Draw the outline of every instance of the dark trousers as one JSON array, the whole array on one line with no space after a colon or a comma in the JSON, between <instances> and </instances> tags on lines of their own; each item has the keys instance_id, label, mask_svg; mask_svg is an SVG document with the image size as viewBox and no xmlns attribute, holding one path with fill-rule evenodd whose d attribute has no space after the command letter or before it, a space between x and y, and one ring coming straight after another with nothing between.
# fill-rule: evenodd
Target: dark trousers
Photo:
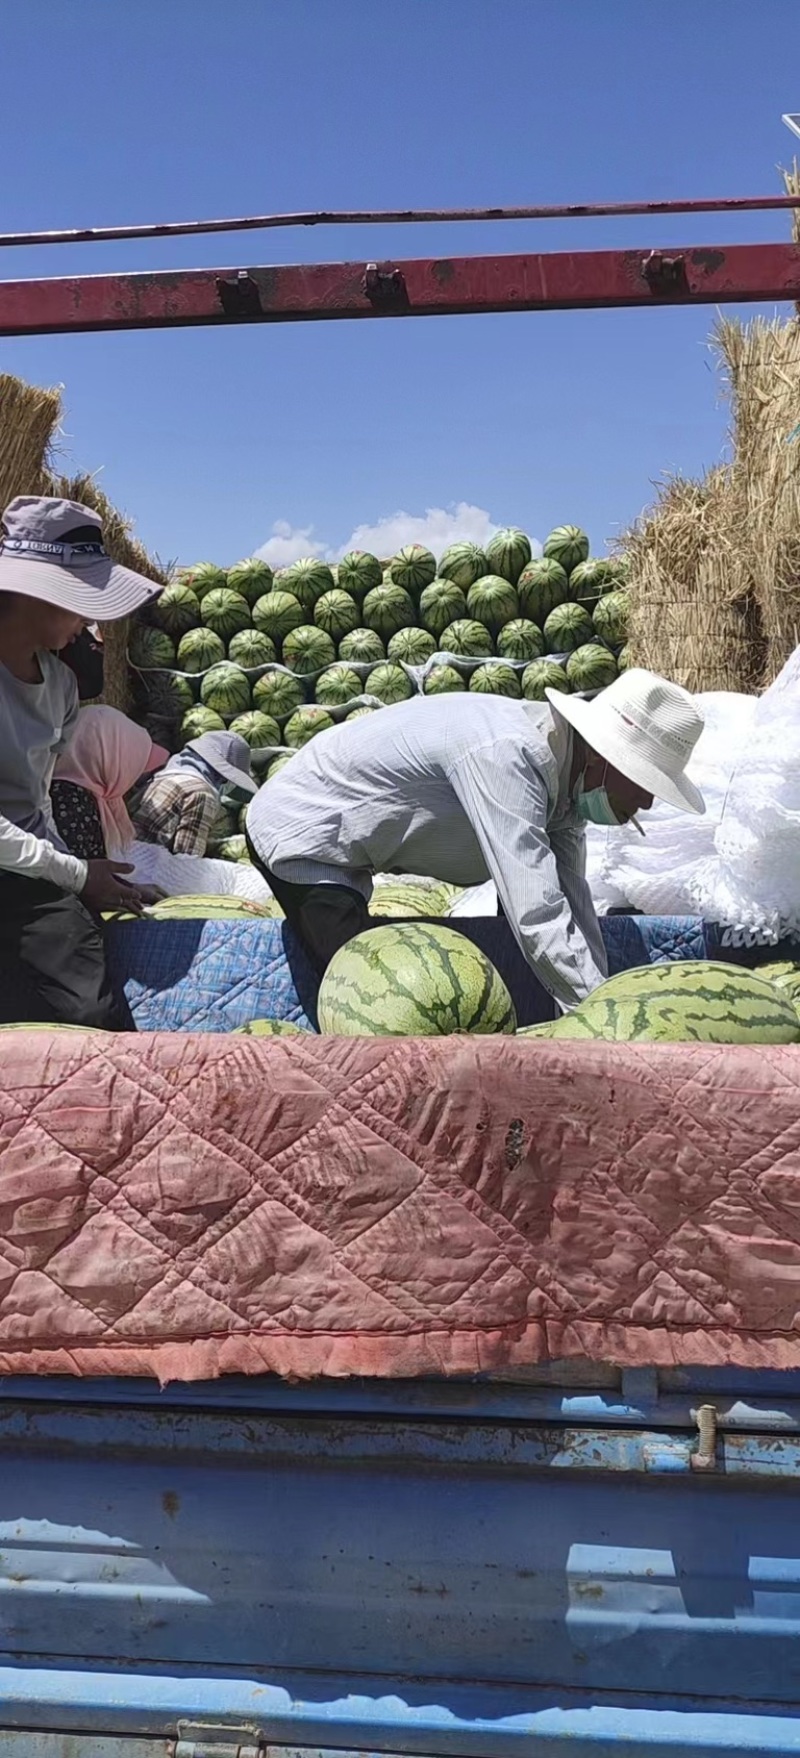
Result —
<instances>
[{"instance_id":1,"label":"dark trousers","mask_svg":"<svg viewBox=\"0 0 800 1758\"><path fill-rule=\"evenodd\" d=\"M345 885L325 884L295 884L276 877L259 858L248 837L248 851L253 864L265 879L282 909L291 928L298 935L318 974L322 975L338 949L357 935L376 924L369 914L367 903L360 893Z\"/></svg>"},{"instance_id":2,"label":"dark trousers","mask_svg":"<svg viewBox=\"0 0 800 1758\"><path fill-rule=\"evenodd\" d=\"M125 1002L115 1002L107 971L102 926L80 900L47 881L0 873L0 1023L31 1021L96 1027L108 1030L135 1030Z\"/></svg>"}]
</instances>

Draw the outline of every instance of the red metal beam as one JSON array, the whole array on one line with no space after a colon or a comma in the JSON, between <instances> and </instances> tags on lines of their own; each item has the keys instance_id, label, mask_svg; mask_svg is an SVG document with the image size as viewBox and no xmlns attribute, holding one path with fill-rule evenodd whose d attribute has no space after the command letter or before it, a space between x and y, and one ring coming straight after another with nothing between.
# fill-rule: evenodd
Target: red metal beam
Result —
<instances>
[{"instance_id":1,"label":"red metal beam","mask_svg":"<svg viewBox=\"0 0 800 1758\"><path fill-rule=\"evenodd\" d=\"M793 195L762 196L586 204L553 204L536 206L406 210L326 210L217 218L202 220L0 233L0 247L9 247L117 241L295 227L445 223L623 217L800 209L800 201Z\"/></svg>"},{"instance_id":2,"label":"red metal beam","mask_svg":"<svg viewBox=\"0 0 800 1758\"><path fill-rule=\"evenodd\" d=\"M388 264L341 263L183 271L0 282L0 334L6 336L66 332L396 316L421 316L538 310L787 301L800 300L800 247L790 244L672 249L667 252L626 250L422 259Z\"/></svg>"}]
</instances>

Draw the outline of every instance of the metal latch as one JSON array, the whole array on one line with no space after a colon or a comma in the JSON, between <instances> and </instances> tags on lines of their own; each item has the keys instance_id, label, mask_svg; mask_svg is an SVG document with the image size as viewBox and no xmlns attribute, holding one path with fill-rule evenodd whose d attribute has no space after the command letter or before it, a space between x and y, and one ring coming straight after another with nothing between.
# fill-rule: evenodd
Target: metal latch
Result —
<instances>
[{"instance_id":1,"label":"metal latch","mask_svg":"<svg viewBox=\"0 0 800 1758\"><path fill-rule=\"evenodd\" d=\"M688 291L685 259L683 255L669 256L661 252L652 250L642 263L642 273L652 292L665 294L679 290Z\"/></svg>"},{"instance_id":2,"label":"metal latch","mask_svg":"<svg viewBox=\"0 0 800 1758\"><path fill-rule=\"evenodd\" d=\"M252 1728L200 1724L178 1723L179 1737L168 1748L170 1758L263 1758L265 1747Z\"/></svg>"},{"instance_id":3,"label":"metal latch","mask_svg":"<svg viewBox=\"0 0 800 1758\"><path fill-rule=\"evenodd\" d=\"M232 281L219 277L216 280L217 293L225 316L234 319L244 319L263 315L260 291L257 283L247 270L240 270Z\"/></svg>"},{"instance_id":4,"label":"metal latch","mask_svg":"<svg viewBox=\"0 0 800 1758\"><path fill-rule=\"evenodd\" d=\"M390 263L379 264L374 261L366 264L363 280L363 290L372 305L381 309L398 311L408 309L410 303L404 276L401 270Z\"/></svg>"}]
</instances>

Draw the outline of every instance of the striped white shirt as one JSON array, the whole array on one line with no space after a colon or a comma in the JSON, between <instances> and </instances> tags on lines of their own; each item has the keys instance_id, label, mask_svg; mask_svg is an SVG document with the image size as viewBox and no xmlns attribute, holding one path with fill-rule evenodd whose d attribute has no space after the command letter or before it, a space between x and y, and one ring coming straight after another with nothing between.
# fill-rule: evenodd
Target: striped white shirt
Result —
<instances>
[{"instance_id":1,"label":"striped white shirt","mask_svg":"<svg viewBox=\"0 0 800 1758\"><path fill-rule=\"evenodd\" d=\"M574 812L569 795L573 732L548 706L468 693L418 699L381 710L318 735L256 795L247 813L247 831L263 864L287 883L343 883L370 897L374 872L420 874L466 886L492 880L518 943L537 976L565 1010L577 1006L608 974L604 948L585 873L584 826Z\"/></svg>"}]
</instances>

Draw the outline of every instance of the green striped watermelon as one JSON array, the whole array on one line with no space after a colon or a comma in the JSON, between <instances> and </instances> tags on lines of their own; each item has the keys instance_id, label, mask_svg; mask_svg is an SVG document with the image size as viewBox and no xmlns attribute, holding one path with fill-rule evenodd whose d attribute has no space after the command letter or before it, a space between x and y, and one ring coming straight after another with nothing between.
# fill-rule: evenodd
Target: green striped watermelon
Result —
<instances>
[{"instance_id":1,"label":"green striped watermelon","mask_svg":"<svg viewBox=\"0 0 800 1758\"><path fill-rule=\"evenodd\" d=\"M128 650L128 658L133 666L143 669L168 669L175 664L176 654L174 642L165 631L135 622L130 631Z\"/></svg>"},{"instance_id":2,"label":"green striped watermelon","mask_svg":"<svg viewBox=\"0 0 800 1758\"><path fill-rule=\"evenodd\" d=\"M291 593L274 588L257 601L252 611L252 620L254 627L266 635L278 646L289 633L303 623L303 609L298 599Z\"/></svg>"},{"instance_id":3,"label":"green striped watermelon","mask_svg":"<svg viewBox=\"0 0 800 1758\"><path fill-rule=\"evenodd\" d=\"M345 636L339 644L339 659L351 664L374 664L387 657L385 645L375 630L360 627Z\"/></svg>"},{"instance_id":4,"label":"green striped watermelon","mask_svg":"<svg viewBox=\"0 0 800 1758\"><path fill-rule=\"evenodd\" d=\"M596 642L588 642L570 653L566 663L566 673L571 689L577 693L602 690L617 677L617 665L613 654L605 647Z\"/></svg>"},{"instance_id":5,"label":"green striped watermelon","mask_svg":"<svg viewBox=\"0 0 800 1758\"><path fill-rule=\"evenodd\" d=\"M387 661L377 665L369 672L364 685L364 692L375 697L383 703L388 705L412 698L415 692L413 684L400 664Z\"/></svg>"},{"instance_id":6,"label":"green striped watermelon","mask_svg":"<svg viewBox=\"0 0 800 1758\"><path fill-rule=\"evenodd\" d=\"M254 683L252 693L254 707L279 719L284 718L305 702L305 690L298 678L286 670L275 668L266 672Z\"/></svg>"},{"instance_id":7,"label":"green striped watermelon","mask_svg":"<svg viewBox=\"0 0 800 1758\"><path fill-rule=\"evenodd\" d=\"M225 588L227 584L227 572L210 562L201 562L181 571L179 578L183 584L189 586L201 602L208 591Z\"/></svg>"},{"instance_id":8,"label":"green striped watermelon","mask_svg":"<svg viewBox=\"0 0 800 1758\"><path fill-rule=\"evenodd\" d=\"M248 678L238 666L226 661L213 667L202 676L200 693L203 705L210 708L227 720L248 711L251 705L251 693Z\"/></svg>"},{"instance_id":9,"label":"green striped watermelon","mask_svg":"<svg viewBox=\"0 0 800 1758\"><path fill-rule=\"evenodd\" d=\"M543 546L543 557L557 561L569 575L579 563L587 560L589 553L589 539L585 532L575 525L562 525L552 529Z\"/></svg>"},{"instance_id":10,"label":"green striped watermelon","mask_svg":"<svg viewBox=\"0 0 800 1758\"><path fill-rule=\"evenodd\" d=\"M280 590L293 594L306 612L312 609L321 596L335 587L335 581L331 568L325 563L313 557L305 557L298 560L282 571L280 579Z\"/></svg>"},{"instance_id":11,"label":"green striped watermelon","mask_svg":"<svg viewBox=\"0 0 800 1758\"><path fill-rule=\"evenodd\" d=\"M388 643L387 656L390 660L399 661L414 666L423 666L436 650L436 641L428 631L418 628L406 628L396 632Z\"/></svg>"},{"instance_id":12,"label":"green striped watermelon","mask_svg":"<svg viewBox=\"0 0 800 1758\"><path fill-rule=\"evenodd\" d=\"M800 1007L800 963L788 960L772 960L757 966L757 974L773 983L782 993L790 998L796 1007Z\"/></svg>"},{"instance_id":13,"label":"green striped watermelon","mask_svg":"<svg viewBox=\"0 0 800 1758\"><path fill-rule=\"evenodd\" d=\"M339 588L335 588L319 597L314 608L314 622L337 642L358 627L360 622L360 612L355 600L349 593Z\"/></svg>"},{"instance_id":14,"label":"green striped watermelon","mask_svg":"<svg viewBox=\"0 0 800 1758\"><path fill-rule=\"evenodd\" d=\"M292 750L277 757L271 762L267 770L267 779L270 779L281 771L292 759L296 753Z\"/></svg>"},{"instance_id":15,"label":"green striped watermelon","mask_svg":"<svg viewBox=\"0 0 800 1758\"><path fill-rule=\"evenodd\" d=\"M371 553L358 550L353 550L344 555L338 565L337 580L338 585L349 593L360 604L369 591L382 583L382 569L380 561Z\"/></svg>"},{"instance_id":16,"label":"green striped watermelon","mask_svg":"<svg viewBox=\"0 0 800 1758\"><path fill-rule=\"evenodd\" d=\"M231 733L241 736L252 749L260 749L273 746L280 746L281 741L280 729L276 720L271 716L259 710L250 710L231 721L229 729Z\"/></svg>"},{"instance_id":17,"label":"green striped watermelon","mask_svg":"<svg viewBox=\"0 0 800 1758\"><path fill-rule=\"evenodd\" d=\"M519 616L518 598L513 586L502 576L488 573L472 585L467 593L467 607L469 617L484 625L495 636L504 625Z\"/></svg>"},{"instance_id":18,"label":"green striped watermelon","mask_svg":"<svg viewBox=\"0 0 800 1758\"><path fill-rule=\"evenodd\" d=\"M358 674L350 667L341 662L336 662L324 671L317 681L315 689L315 700L318 705L327 706L341 706L362 694L362 684Z\"/></svg>"},{"instance_id":19,"label":"green striped watermelon","mask_svg":"<svg viewBox=\"0 0 800 1758\"><path fill-rule=\"evenodd\" d=\"M433 885L421 880L402 877L395 881L375 883L369 906L369 914L378 919L405 920L411 918L445 917L450 908L461 893L461 888L444 882Z\"/></svg>"},{"instance_id":20,"label":"green striped watermelon","mask_svg":"<svg viewBox=\"0 0 800 1758\"><path fill-rule=\"evenodd\" d=\"M633 663L630 653L629 647L626 643L618 652L616 656L616 660L618 673L621 673L630 668Z\"/></svg>"},{"instance_id":21,"label":"green striped watermelon","mask_svg":"<svg viewBox=\"0 0 800 1758\"><path fill-rule=\"evenodd\" d=\"M611 590L620 583L613 563L603 558L590 558L575 567L570 574L569 587L570 596L574 601L585 604L588 608L592 608L603 594Z\"/></svg>"},{"instance_id":22,"label":"green striped watermelon","mask_svg":"<svg viewBox=\"0 0 800 1758\"><path fill-rule=\"evenodd\" d=\"M366 716L378 711L377 704L362 704L345 715L344 719L349 722Z\"/></svg>"},{"instance_id":23,"label":"green striped watermelon","mask_svg":"<svg viewBox=\"0 0 800 1758\"><path fill-rule=\"evenodd\" d=\"M467 613L467 603L465 594L457 584L448 579L435 579L421 594L419 603L420 617L423 627L438 640L446 628L452 623L466 617Z\"/></svg>"},{"instance_id":24,"label":"green striped watermelon","mask_svg":"<svg viewBox=\"0 0 800 1758\"><path fill-rule=\"evenodd\" d=\"M443 664L436 664L425 679L423 685L423 694L430 695L461 692L467 690L467 677L452 666Z\"/></svg>"},{"instance_id":25,"label":"green striped watermelon","mask_svg":"<svg viewBox=\"0 0 800 1758\"><path fill-rule=\"evenodd\" d=\"M331 729L335 724L330 714L322 707L310 705L297 709L287 722L284 729L284 741L287 746L299 749L320 733Z\"/></svg>"},{"instance_id":26,"label":"green striped watermelon","mask_svg":"<svg viewBox=\"0 0 800 1758\"><path fill-rule=\"evenodd\" d=\"M245 599L239 594L226 587L211 590L204 595L200 607L200 612L202 623L224 640L229 640L236 632L250 627L251 621L250 607Z\"/></svg>"},{"instance_id":27,"label":"green striped watermelon","mask_svg":"<svg viewBox=\"0 0 800 1758\"><path fill-rule=\"evenodd\" d=\"M260 904L252 900L213 894L199 894L161 899L149 912L154 919L165 920L196 919L200 920L221 919L268 919L271 912L268 904Z\"/></svg>"},{"instance_id":28,"label":"green striped watermelon","mask_svg":"<svg viewBox=\"0 0 800 1758\"><path fill-rule=\"evenodd\" d=\"M251 607L272 588L274 576L272 569L266 561L257 557L251 557L234 565L228 572L228 585L242 596Z\"/></svg>"},{"instance_id":29,"label":"green striped watermelon","mask_svg":"<svg viewBox=\"0 0 800 1758\"><path fill-rule=\"evenodd\" d=\"M392 581L383 583L369 592L364 601L362 611L364 624L378 633L385 642L400 628L413 626L416 621L416 614L413 600L401 585Z\"/></svg>"},{"instance_id":30,"label":"green striped watermelon","mask_svg":"<svg viewBox=\"0 0 800 1758\"><path fill-rule=\"evenodd\" d=\"M310 676L334 662L336 655L335 643L326 632L313 625L302 624L290 632L284 639L282 647L283 664L299 676Z\"/></svg>"},{"instance_id":31,"label":"green striped watermelon","mask_svg":"<svg viewBox=\"0 0 800 1758\"><path fill-rule=\"evenodd\" d=\"M616 647L624 645L629 634L630 600L628 592L624 589L617 589L608 593L597 602L593 614L593 622L597 634L611 646Z\"/></svg>"},{"instance_id":32,"label":"green striped watermelon","mask_svg":"<svg viewBox=\"0 0 800 1758\"><path fill-rule=\"evenodd\" d=\"M194 706L185 713L181 722L181 743L185 744L194 740L209 732L225 730L225 723L220 714L207 707Z\"/></svg>"},{"instance_id":33,"label":"green striped watermelon","mask_svg":"<svg viewBox=\"0 0 800 1758\"><path fill-rule=\"evenodd\" d=\"M177 663L180 670L189 674L200 674L226 658L225 643L209 629L197 628L189 631L182 638L179 644L177 654Z\"/></svg>"},{"instance_id":34,"label":"green striped watermelon","mask_svg":"<svg viewBox=\"0 0 800 1758\"><path fill-rule=\"evenodd\" d=\"M177 582L166 586L153 603L152 612L155 623L173 637L179 637L197 626L200 621L200 601L188 585Z\"/></svg>"},{"instance_id":35,"label":"green striped watermelon","mask_svg":"<svg viewBox=\"0 0 800 1758\"><path fill-rule=\"evenodd\" d=\"M263 1019L258 1019L249 1022L242 1027L234 1029L231 1035L275 1036L310 1035L307 1029L289 1020Z\"/></svg>"},{"instance_id":36,"label":"green striped watermelon","mask_svg":"<svg viewBox=\"0 0 800 1758\"><path fill-rule=\"evenodd\" d=\"M215 854L218 858L235 863L249 863L249 855L245 835L235 834L226 838L215 847Z\"/></svg>"},{"instance_id":37,"label":"green striped watermelon","mask_svg":"<svg viewBox=\"0 0 800 1758\"><path fill-rule=\"evenodd\" d=\"M477 667L469 679L469 689L475 692L517 698L521 697L521 686L519 676L510 665L497 662L490 662Z\"/></svg>"},{"instance_id":38,"label":"green striped watermelon","mask_svg":"<svg viewBox=\"0 0 800 1758\"><path fill-rule=\"evenodd\" d=\"M489 572L488 562L484 550L475 543L465 540L456 542L447 547L439 561L438 577L451 580L465 592L477 580Z\"/></svg>"},{"instance_id":39,"label":"green striped watermelon","mask_svg":"<svg viewBox=\"0 0 800 1758\"><path fill-rule=\"evenodd\" d=\"M492 657L494 649L490 635L482 624L470 619L460 619L447 627L442 633L439 644L441 651L465 657L477 658Z\"/></svg>"},{"instance_id":40,"label":"green striped watermelon","mask_svg":"<svg viewBox=\"0 0 800 1758\"><path fill-rule=\"evenodd\" d=\"M228 647L228 659L246 669L255 669L274 664L277 658L275 645L268 635L259 630L250 628L238 632L230 641Z\"/></svg>"},{"instance_id":41,"label":"green striped watermelon","mask_svg":"<svg viewBox=\"0 0 800 1758\"><path fill-rule=\"evenodd\" d=\"M501 527L491 538L486 546L486 556L490 572L500 576L512 585L516 584L523 570L531 560L532 549L530 540L524 531L514 527Z\"/></svg>"},{"instance_id":42,"label":"green striped watermelon","mask_svg":"<svg viewBox=\"0 0 800 1758\"><path fill-rule=\"evenodd\" d=\"M556 607L545 621L543 630L546 649L549 653L569 653L587 642L591 642L595 632L591 617L583 607L572 603L566 603Z\"/></svg>"},{"instance_id":43,"label":"green striped watermelon","mask_svg":"<svg viewBox=\"0 0 800 1758\"><path fill-rule=\"evenodd\" d=\"M569 583L567 574L558 561L544 557L531 562L522 572L517 583L517 594L522 614L541 627L552 610L569 597Z\"/></svg>"},{"instance_id":44,"label":"green striped watermelon","mask_svg":"<svg viewBox=\"0 0 800 1758\"><path fill-rule=\"evenodd\" d=\"M525 618L515 618L504 626L498 636L496 644L498 656L508 660L519 661L529 661L544 655L544 639L541 628L533 622Z\"/></svg>"},{"instance_id":45,"label":"green striped watermelon","mask_svg":"<svg viewBox=\"0 0 800 1758\"><path fill-rule=\"evenodd\" d=\"M430 1036L457 1033L514 1033L517 1022L508 990L489 959L464 936L440 925L408 922L368 929L340 949L329 964L319 989L318 1014L321 1031L347 1037L374 1036Z\"/></svg>"},{"instance_id":46,"label":"green striped watermelon","mask_svg":"<svg viewBox=\"0 0 800 1758\"><path fill-rule=\"evenodd\" d=\"M589 1039L619 1042L692 1042L734 1044L786 1044L800 1041L800 1017L790 998L760 972L711 961L687 961L639 967L619 974L600 986L574 1012L557 1020L553 1035L557 1039Z\"/></svg>"},{"instance_id":47,"label":"green striped watermelon","mask_svg":"<svg viewBox=\"0 0 800 1758\"><path fill-rule=\"evenodd\" d=\"M416 601L425 587L429 585L436 576L436 562L432 552L419 543L411 543L402 547L391 560L389 569L392 579Z\"/></svg>"},{"instance_id":48,"label":"green striped watermelon","mask_svg":"<svg viewBox=\"0 0 800 1758\"><path fill-rule=\"evenodd\" d=\"M569 693L570 685L564 668L555 661L544 657L532 661L525 669L522 676L522 694L527 700L538 701L546 701L545 691L549 688Z\"/></svg>"}]
</instances>

